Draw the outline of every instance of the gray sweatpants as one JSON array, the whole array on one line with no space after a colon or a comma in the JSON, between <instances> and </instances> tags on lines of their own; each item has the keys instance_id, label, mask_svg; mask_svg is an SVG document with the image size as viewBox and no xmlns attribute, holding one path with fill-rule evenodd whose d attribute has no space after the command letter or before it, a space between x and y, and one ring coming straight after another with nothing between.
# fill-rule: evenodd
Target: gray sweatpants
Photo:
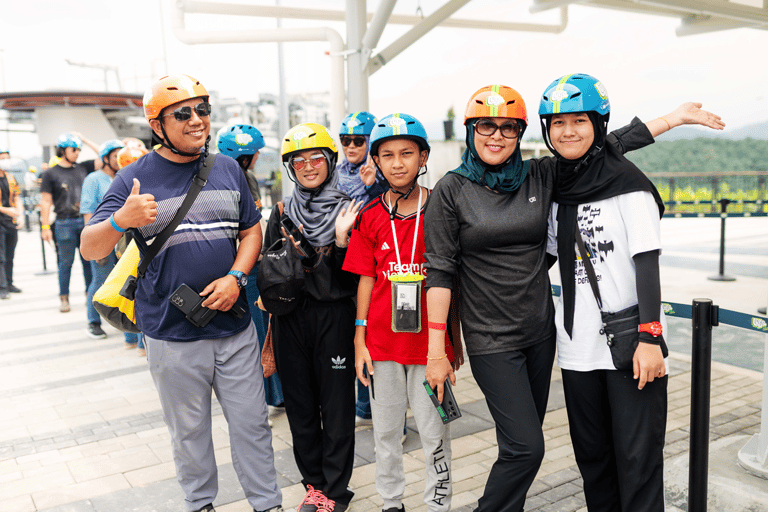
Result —
<instances>
[{"instance_id":1,"label":"gray sweatpants","mask_svg":"<svg viewBox=\"0 0 768 512\"><path fill-rule=\"evenodd\" d=\"M211 393L214 389L228 424L233 465L250 506L256 510L265 510L282 504L282 495L277 483L271 432L267 419L267 408L264 395L263 372L255 327L251 321L245 331L222 339L187 342L166 341L145 337L150 370L159 395L165 421L170 431L177 478L186 496L185 500L188 511L196 510L215 500L218 491L217 468L211 430Z\"/></svg>"},{"instance_id":2,"label":"gray sweatpants","mask_svg":"<svg viewBox=\"0 0 768 512\"><path fill-rule=\"evenodd\" d=\"M373 385L370 393L376 458L376 468L375 481L377 490L382 498L384 509L401 506L406 483L403 465L403 455L401 441L404 418L409 403L417 425L426 461L426 476L424 498L428 511L449 511L452 494L451 471L451 447L449 426L443 424L423 385L426 369L426 365L404 365L391 361L373 361Z\"/></svg>"}]
</instances>

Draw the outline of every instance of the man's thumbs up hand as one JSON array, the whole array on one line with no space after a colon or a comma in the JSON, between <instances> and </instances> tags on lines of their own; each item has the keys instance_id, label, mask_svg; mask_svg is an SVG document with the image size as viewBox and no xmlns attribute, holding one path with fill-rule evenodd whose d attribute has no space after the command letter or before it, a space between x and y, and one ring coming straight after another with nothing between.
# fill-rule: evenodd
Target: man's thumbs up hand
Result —
<instances>
[{"instance_id":1,"label":"man's thumbs up hand","mask_svg":"<svg viewBox=\"0 0 768 512\"><path fill-rule=\"evenodd\" d=\"M140 183L138 179L134 177L133 186L129 195L124 204L114 215L115 221L120 227L124 229L140 227L153 223L156 219L157 213L157 204L152 194L140 194Z\"/></svg>"}]
</instances>

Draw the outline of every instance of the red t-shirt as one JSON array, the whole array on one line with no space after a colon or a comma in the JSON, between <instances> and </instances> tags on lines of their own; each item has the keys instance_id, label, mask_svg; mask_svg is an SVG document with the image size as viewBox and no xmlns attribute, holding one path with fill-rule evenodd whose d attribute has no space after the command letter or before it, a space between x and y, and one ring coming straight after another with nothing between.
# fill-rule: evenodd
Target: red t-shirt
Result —
<instances>
[{"instance_id":1,"label":"red t-shirt","mask_svg":"<svg viewBox=\"0 0 768 512\"><path fill-rule=\"evenodd\" d=\"M420 333L392 332L392 298L391 283L387 277L392 273L397 273L397 259L388 206L381 195L364 207L356 219L342 269L356 274L375 278L367 321L366 344L373 361L394 361L400 364L416 364L423 365L427 364L428 338L425 280L421 282L421 329ZM405 217L397 215L394 220L403 270L426 275L424 255L425 251L423 231L424 207L419 216L419 228L413 264L411 260L416 222L416 213ZM449 360L453 361L453 350L446 333L445 347Z\"/></svg>"}]
</instances>

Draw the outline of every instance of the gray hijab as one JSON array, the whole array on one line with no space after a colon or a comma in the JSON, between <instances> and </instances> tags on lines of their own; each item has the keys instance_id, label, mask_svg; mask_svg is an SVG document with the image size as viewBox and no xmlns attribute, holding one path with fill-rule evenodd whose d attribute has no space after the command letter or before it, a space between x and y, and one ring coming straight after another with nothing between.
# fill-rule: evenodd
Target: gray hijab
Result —
<instances>
[{"instance_id":1,"label":"gray hijab","mask_svg":"<svg viewBox=\"0 0 768 512\"><path fill-rule=\"evenodd\" d=\"M349 207L350 200L349 196L338 189L338 175L335 169L329 168L329 176L324 183L317 189L308 189L302 186L296 180L296 186L291 196L284 199L285 211L295 226L303 225L303 234L314 248L327 246L334 242L336 237L335 228L336 219L342 208Z\"/></svg>"}]
</instances>

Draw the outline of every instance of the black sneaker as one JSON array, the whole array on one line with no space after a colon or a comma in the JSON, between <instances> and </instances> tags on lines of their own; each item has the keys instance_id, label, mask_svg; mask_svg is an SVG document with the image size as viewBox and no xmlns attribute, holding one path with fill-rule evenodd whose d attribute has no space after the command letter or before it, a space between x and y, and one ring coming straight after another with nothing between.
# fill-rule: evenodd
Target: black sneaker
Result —
<instances>
[{"instance_id":1,"label":"black sneaker","mask_svg":"<svg viewBox=\"0 0 768 512\"><path fill-rule=\"evenodd\" d=\"M3 300L10 299L10 297L9 293L7 289L3 288L4 289L0 289L0 300Z\"/></svg>"},{"instance_id":2,"label":"black sneaker","mask_svg":"<svg viewBox=\"0 0 768 512\"><path fill-rule=\"evenodd\" d=\"M215 512L215 510L212 504L208 504L203 507L193 512Z\"/></svg>"},{"instance_id":3,"label":"black sneaker","mask_svg":"<svg viewBox=\"0 0 768 512\"><path fill-rule=\"evenodd\" d=\"M383 509L382 512L405 512L404 504L403 506L402 504L400 508L398 508L392 507L387 509Z\"/></svg>"},{"instance_id":4,"label":"black sneaker","mask_svg":"<svg viewBox=\"0 0 768 512\"><path fill-rule=\"evenodd\" d=\"M91 322L88 326L87 331L90 338L97 339L102 339L107 338L107 334L103 330L100 324L96 322ZM207 509L200 509L201 512Z\"/></svg>"},{"instance_id":5,"label":"black sneaker","mask_svg":"<svg viewBox=\"0 0 768 512\"><path fill-rule=\"evenodd\" d=\"M8 287L8 291L12 293L20 293L23 291L17 287L13 285L11 285Z\"/></svg>"}]
</instances>

